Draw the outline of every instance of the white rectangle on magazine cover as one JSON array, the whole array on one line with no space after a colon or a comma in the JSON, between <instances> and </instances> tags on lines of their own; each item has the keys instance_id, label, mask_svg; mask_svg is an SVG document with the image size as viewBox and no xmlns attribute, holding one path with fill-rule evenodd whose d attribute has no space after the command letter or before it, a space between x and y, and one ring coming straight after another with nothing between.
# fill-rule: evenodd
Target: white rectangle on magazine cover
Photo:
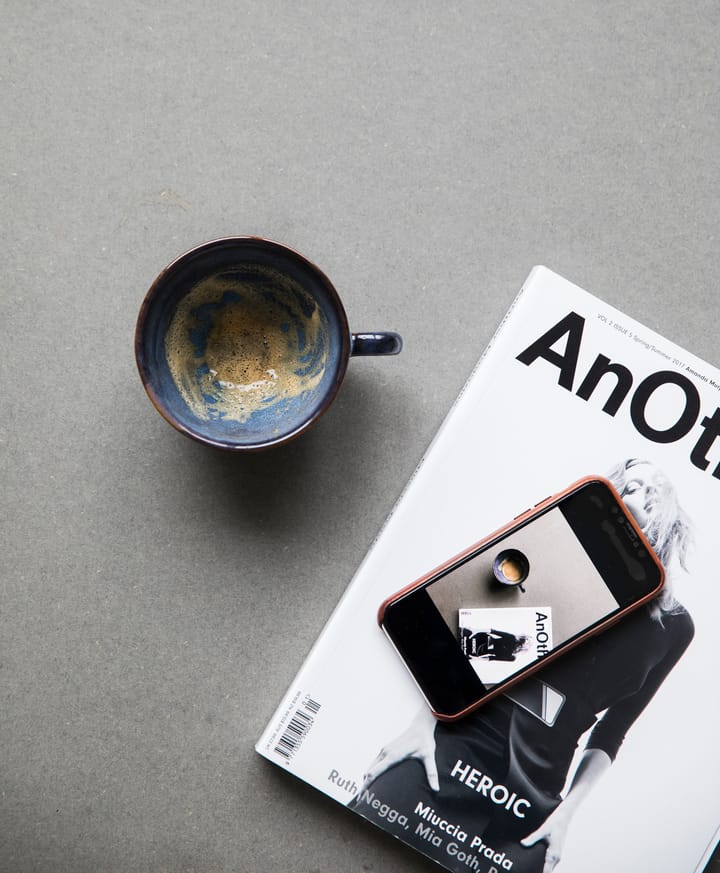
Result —
<instances>
[{"instance_id":1,"label":"white rectangle on magazine cover","mask_svg":"<svg viewBox=\"0 0 720 873\"><path fill-rule=\"evenodd\" d=\"M715 528L720 494L720 371L543 267L534 269L256 747L263 755L452 870L542 871L546 851L560 856L559 871L633 873L639 869L685 873L699 869L720 823L720 720L715 645L720 598ZM650 609L598 637L540 671L540 714L504 696L454 727L433 723L411 678L376 623L382 600L542 499L587 474L609 475L664 560L668 574L668 592Z\"/></svg>"}]
</instances>

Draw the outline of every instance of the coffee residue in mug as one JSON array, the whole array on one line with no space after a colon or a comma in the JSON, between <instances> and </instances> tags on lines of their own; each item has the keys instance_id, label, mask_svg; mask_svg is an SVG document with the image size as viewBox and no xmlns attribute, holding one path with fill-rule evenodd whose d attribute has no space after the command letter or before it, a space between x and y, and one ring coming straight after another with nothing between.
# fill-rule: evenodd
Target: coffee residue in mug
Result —
<instances>
[{"instance_id":1,"label":"coffee residue in mug","mask_svg":"<svg viewBox=\"0 0 720 873\"><path fill-rule=\"evenodd\" d=\"M165 352L169 368L179 392L193 413L202 420L220 419L244 423L255 413L295 399L317 387L322 379L328 361L328 332L326 319L314 300L296 281L268 267L243 265L202 280L182 299L173 316L165 338Z\"/></svg>"}]
</instances>

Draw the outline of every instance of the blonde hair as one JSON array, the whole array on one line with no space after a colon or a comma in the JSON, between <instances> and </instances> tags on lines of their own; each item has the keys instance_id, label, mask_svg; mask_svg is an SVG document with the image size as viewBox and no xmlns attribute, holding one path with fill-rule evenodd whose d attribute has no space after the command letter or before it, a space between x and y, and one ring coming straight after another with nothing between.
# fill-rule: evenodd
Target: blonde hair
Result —
<instances>
[{"instance_id":1,"label":"blonde hair","mask_svg":"<svg viewBox=\"0 0 720 873\"><path fill-rule=\"evenodd\" d=\"M680 505L673 484L659 468L649 461L633 458L621 462L609 472L608 477L622 498L626 496L628 484L633 480L633 468L639 465L645 465L651 468L656 499L649 506L649 519L643 531L648 540L667 570L673 558L677 558L679 565L687 572L686 559L692 544L692 526L689 517ZM673 611L682 608L672 596L661 597L661 608L665 611Z\"/></svg>"}]
</instances>

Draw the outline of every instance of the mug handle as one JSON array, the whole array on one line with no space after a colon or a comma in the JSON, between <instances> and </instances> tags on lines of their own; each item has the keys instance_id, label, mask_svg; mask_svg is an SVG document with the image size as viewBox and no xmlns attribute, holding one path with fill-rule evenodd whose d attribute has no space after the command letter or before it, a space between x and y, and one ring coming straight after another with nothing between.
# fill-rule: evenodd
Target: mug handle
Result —
<instances>
[{"instance_id":1,"label":"mug handle","mask_svg":"<svg viewBox=\"0 0 720 873\"><path fill-rule=\"evenodd\" d=\"M386 355L397 355L401 350L403 345L401 336L395 332L389 331L387 332L359 333L352 333L350 355L355 356Z\"/></svg>"}]
</instances>

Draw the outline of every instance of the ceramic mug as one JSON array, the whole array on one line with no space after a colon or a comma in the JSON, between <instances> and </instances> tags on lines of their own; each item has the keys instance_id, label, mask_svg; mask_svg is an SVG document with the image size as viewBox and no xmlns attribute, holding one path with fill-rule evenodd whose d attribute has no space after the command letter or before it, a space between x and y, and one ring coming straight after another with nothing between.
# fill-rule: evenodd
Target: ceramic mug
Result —
<instances>
[{"instance_id":1,"label":"ceramic mug","mask_svg":"<svg viewBox=\"0 0 720 873\"><path fill-rule=\"evenodd\" d=\"M523 552L515 549L507 549L500 552L493 561L493 572L495 579L503 585L519 588L524 591L522 586L528 577L530 569L529 561Z\"/></svg>"},{"instance_id":2,"label":"ceramic mug","mask_svg":"<svg viewBox=\"0 0 720 873\"><path fill-rule=\"evenodd\" d=\"M401 337L395 332L351 333L339 295L324 273L299 253L279 243L258 237L240 236L206 242L177 257L153 282L140 309L135 336L135 352L139 373L150 400L166 420L185 435L206 444L235 451L255 451L288 442L309 428L331 404L343 380L350 355L395 355L402 349Z\"/></svg>"}]
</instances>

